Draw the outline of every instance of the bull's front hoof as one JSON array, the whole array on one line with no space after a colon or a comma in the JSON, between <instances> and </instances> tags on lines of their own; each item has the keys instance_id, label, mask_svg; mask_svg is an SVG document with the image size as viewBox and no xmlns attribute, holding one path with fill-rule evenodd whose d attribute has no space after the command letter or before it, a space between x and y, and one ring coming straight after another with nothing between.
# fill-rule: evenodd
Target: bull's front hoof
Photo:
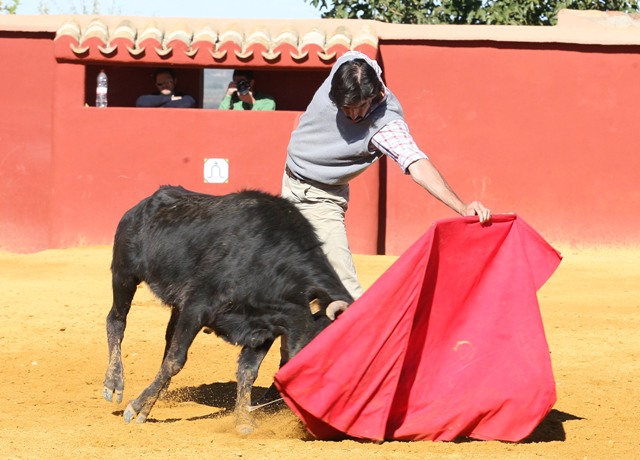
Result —
<instances>
[{"instance_id":1,"label":"bull's front hoof","mask_svg":"<svg viewBox=\"0 0 640 460\"><path fill-rule=\"evenodd\" d=\"M137 423L144 423L146 420L146 415L141 413L139 414L133 407L131 401L127 406L123 414L124 419L126 423L130 423L135 417Z\"/></svg>"},{"instance_id":2,"label":"bull's front hoof","mask_svg":"<svg viewBox=\"0 0 640 460\"><path fill-rule=\"evenodd\" d=\"M123 399L123 391L121 390L114 390L109 388L105 386L104 388L103 386L103 397L106 401L111 402L113 402L113 398L114 392L116 397L115 400L117 403L121 403Z\"/></svg>"},{"instance_id":3,"label":"bull's front hoof","mask_svg":"<svg viewBox=\"0 0 640 460\"><path fill-rule=\"evenodd\" d=\"M236 424L236 430L239 434L244 435L249 435L253 433L255 429L256 428L252 425L254 424L246 423L238 423L240 424Z\"/></svg>"}]
</instances>

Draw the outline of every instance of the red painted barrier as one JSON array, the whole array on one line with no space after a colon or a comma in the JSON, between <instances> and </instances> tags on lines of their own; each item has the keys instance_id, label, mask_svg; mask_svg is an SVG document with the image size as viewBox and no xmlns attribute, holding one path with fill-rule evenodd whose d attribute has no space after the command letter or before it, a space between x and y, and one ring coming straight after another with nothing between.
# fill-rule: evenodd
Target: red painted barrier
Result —
<instances>
[{"instance_id":1,"label":"red painted barrier","mask_svg":"<svg viewBox=\"0 0 640 460\"><path fill-rule=\"evenodd\" d=\"M636 146L636 111L640 104L640 87L636 82L640 63L640 45L621 46L433 40L395 40L380 41L378 51L386 82L401 101L413 136L464 200L480 199L495 212L517 212L552 243L640 245L640 193L636 177L640 162ZM124 106L99 109L84 106L91 98L96 63L56 62L52 32L0 32L0 86L7 89L0 100L3 121L0 125L0 249L21 252L80 245L109 243L121 213L162 184L169 183L216 194L252 187L278 193L288 140L297 117L328 68L289 67L258 69L266 87L275 87L285 110L266 113L243 113L197 109L138 109ZM454 216L453 212L426 194L390 160L384 161L353 182L347 225L354 253L400 254L437 219ZM130 79L121 65L113 79L119 83L109 91L125 105L148 87L151 68L133 65ZM204 158L228 159L229 181L222 184L204 183ZM202 83L195 67L180 69L186 87L200 92Z\"/></svg>"},{"instance_id":2,"label":"red painted barrier","mask_svg":"<svg viewBox=\"0 0 640 460\"><path fill-rule=\"evenodd\" d=\"M45 80L56 82L42 98L49 103L42 108L45 114L52 113L50 129L42 132L26 121L14 141L15 145L30 137L37 140L37 144L50 147L50 151L43 152L31 147L19 157L7 154L2 171L5 176L9 165L17 172L3 183L4 191L15 199L3 199L3 224L2 245L5 249L22 252L90 244L110 244L119 219L125 211L162 184L173 184L211 194L225 194L251 187L279 194L288 139L300 112L249 112L183 109L148 109L113 107L102 109L84 106L84 66L59 63ZM349 213L348 229L354 252L374 254L377 249L379 179L374 169L353 183L354 196ZM228 164L228 180L221 183L205 183L206 172L204 162L208 158L218 159ZM18 173L42 169L39 177Z\"/></svg>"},{"instance_id":3,"label":"red painted barrier","mask_svg":"<svg viewBox=\"0 0 640 460\"><path fill-rule=\"evenodd\" d=\"M47 224L50 212L51 181L52 169L51 161L53 121L52 116L52 96L56 63L53 57L53 44L49 38L19 37L8 38L0 36L0 60L3 64L0 73L0 88L4 88L0 100L0 111L2 118L0 125L0 248L20 252L41 250L49 247L49 235Z\"/></svg>"},{"instance_id":4,"label":"red painted barrier","mask_svg":"<svg viewBox=\"0 0 640 460\"><path fill-rule=\"evenodd\" d=\"M495 212L517 212L551 241L581 244L640 244L640 189L637 178L640 167L636 136L640 89L637 80L640 58L637 47L617 48L613 47L494 44L436 43L413 43L382 45L387 83L402 102L410 128L419 145L430 157L464 200L479 199ZM453 216L453 212L429 197L391 164L388 177L386 252L399 255L436 219Z\"/></svg>"}]
</instances>

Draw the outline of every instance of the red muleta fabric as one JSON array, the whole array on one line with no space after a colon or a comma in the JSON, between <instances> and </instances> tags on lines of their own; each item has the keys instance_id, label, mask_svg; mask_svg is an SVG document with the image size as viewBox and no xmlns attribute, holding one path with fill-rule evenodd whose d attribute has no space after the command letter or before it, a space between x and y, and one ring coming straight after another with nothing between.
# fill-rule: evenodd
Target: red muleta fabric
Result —
<instances>
[{"instance_id":1,"label":"red muleta fabric","mask_svg":"<svg viewBox=\"0 0 640 460\"><path fill-rule=\"evenodd\" d=\"M370 440L452 440L461 436L485 440L519 441L529 435L551 410L556 400L555 383L536 293L560 264L561 256L517 215L505 214L493 216L491 225L481 225L475 216L438 221L409 249L343 314L276 374L275 383L290 408L302 419L310 433L320 439L356 438Z\"/></svg>"}]
</instances>

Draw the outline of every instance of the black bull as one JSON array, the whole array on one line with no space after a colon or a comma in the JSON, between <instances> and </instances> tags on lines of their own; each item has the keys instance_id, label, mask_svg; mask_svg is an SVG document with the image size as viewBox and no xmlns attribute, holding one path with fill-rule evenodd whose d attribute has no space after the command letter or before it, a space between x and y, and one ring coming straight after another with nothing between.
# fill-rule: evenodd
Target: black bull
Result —
<instances>
[{"instance_id":1,"label":"black bull","mask_svg":"<svg viewBox=\"0 0 640 460\"><path fill-rule=\"evenodd\" d=\"M134 400L130 401L124 413L125 421L144 422L156 401L185 363L188 350L199 331L206 327L227 341L241 347L238 363L236 413L238 431L245 433L253 431L254 423L249 411L252 387L263 359L277 337L281 337L282 348L292 357L322 330L353 300L322 252L321 245L311 225L292 204L282 198L255 191L248 191L222 196L213 196L192 192L180 187L164 186L124 214L117 228L113 247L112 272L113 304L107 318L107 334L109 350L109 363L104 382L104 398L111 402L115 391L117 402L121 402L124 388L121 348L127 317L138 284L145 281L150 288L172 310L165 337L166 344L161 367L153 382Z\"/></svg>"}]
</instances>

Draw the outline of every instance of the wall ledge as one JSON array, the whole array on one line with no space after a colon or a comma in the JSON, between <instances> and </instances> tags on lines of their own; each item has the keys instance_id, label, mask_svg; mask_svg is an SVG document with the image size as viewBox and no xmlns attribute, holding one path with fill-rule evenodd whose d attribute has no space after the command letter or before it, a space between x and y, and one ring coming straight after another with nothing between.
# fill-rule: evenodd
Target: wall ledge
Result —
<instances>
[{"instance_id":1,"label":"wall ledge","mask_svg":"<svg viewBox=\"0 0 640 460\"><path fill-rule=\"evenodd\" d=\"M252 19L214 18L210 19L79 15L0 15L0 31L17 32L47 32L55 34L65 23L72 22L77 23L82 31L94 20L102 21L111 31L123 22L130 22L140 31L152 23L164 31L172 31L182 27L196 31L213 24L219 30L234 28L239 30L247 36L256 30L266 30L274 37L283 30L294 30L299 37L315 29L326 31L325 41L339 31L348 31L353 36L364 28L373 36L382 41L419 40L450 41L479 41L615 45L640 45L640 15L615 12L566 10L560 10L557 26L496 26L474 25L422 25L392 24L366 20L316 19L274 19L270 20Z\"/></svg>"},{"instance_id":2,"label":"wall ledge","mask_svg":"<svg viewBox=\"0 0 640 460\"><path fill-rule=\"evenodd\" d=\"M640 45L640 15L617 12L583 11L563 9L559 13L557 26L460 25L419 25L383 24L375 26L381 41L420 40L447 41L485 41L527 43L548 43L571 44L604 45Z\"/></svg>"}]
</instances>

